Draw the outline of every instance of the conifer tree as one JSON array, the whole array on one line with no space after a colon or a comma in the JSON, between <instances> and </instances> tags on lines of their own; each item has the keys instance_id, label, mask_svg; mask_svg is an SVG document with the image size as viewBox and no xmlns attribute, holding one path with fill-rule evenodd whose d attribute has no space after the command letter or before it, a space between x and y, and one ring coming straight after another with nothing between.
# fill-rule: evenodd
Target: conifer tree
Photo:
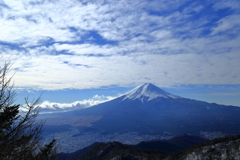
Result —
<instances>
[{"instance_id":1,"label":"conifer tree","mask_svg":"<svg viewBox=\"0 0 240 160\"><path fill-rule=\"evenodd\" d=\"M12 77L8 77L9 71L10 71L11 63L4 63L2 67L0 65L0 160L17 160L40 159L49 159L48 155L52 155L50 153L54 147L55 141L54 139L49 145L45 146L45 150L40 148L39 149L42 130L43 125L45 121L36 121L36 118L39 112L39 107L37 107L38 101L39 103L39 98L34 100L30 103L26 97L25 102L27 103L23 106L24 110L20 112L20 105L14 104L14 100L16 92L12 83ZM43 154L46 150L48 151L48 154Z\"/></svg>"}]
</instances>

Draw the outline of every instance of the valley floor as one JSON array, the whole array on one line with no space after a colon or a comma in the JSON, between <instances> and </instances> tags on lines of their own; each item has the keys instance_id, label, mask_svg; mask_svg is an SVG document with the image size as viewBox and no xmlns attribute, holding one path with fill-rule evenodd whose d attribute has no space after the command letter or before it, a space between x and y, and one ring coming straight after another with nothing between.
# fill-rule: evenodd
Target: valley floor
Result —
<instances>
[{"instance_id":1,"label":"valley floor","mask_svg":"<svg viewBox=\"0 0 240 160\"><path fill-rule=\"evenodd\" d=\"M52 140L53 139L57 139L59 145L60 151L60 152L69 153L81 149L90 145L96 142L110 142L117 141L126 144L136 144L142 141L160 140L167 139L171 138L173 136L163 135L139 135L138 133L134 132L125 133L121 134L120 133L108 134L103 134L100 132L80 132L76 129L71 129L73 130L62 132L48 134L43 137L44 142L46 143Z\"/></svg>"},{"instance_id":2,"label":"valley floor","mask_svg":"<svg viewBox=\"0 0 240 160\"><path fill-rule=\"evenodd\" d=\"M101 133L103 132L81 132L77 129L73 128L72 130L62 132L58 132L45 135L44 134L43 141L46 143L50 142L53 139L57 139L59 146L60 151L58 152L70 153L88 146L96 142L111 142L115 141L120 142L124 144L128 144L133 145L143 141L160 140L166 140L171 138L174 136L170 133L165 133L161 135L141 135L136 132L123 133L105 134ZM201 132L200 135L205 138L210 139L212 139L225 136L220 132Z\"/></svg>"}]
</instances>

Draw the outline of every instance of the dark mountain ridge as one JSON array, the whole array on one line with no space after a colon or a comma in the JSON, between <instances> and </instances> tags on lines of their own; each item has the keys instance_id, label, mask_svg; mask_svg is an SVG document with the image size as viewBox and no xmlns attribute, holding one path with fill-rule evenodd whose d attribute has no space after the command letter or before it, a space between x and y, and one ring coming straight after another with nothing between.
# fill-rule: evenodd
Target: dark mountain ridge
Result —
<instances>
[{"instance_id":1,"label":"dark mountain ridge","mask_svg":"<svg viewBox=\"0 0 240 160\"><path fill-rule=\"evenodd\" d=\"M113 154L118 154L119 151L130 152L132 152L136 154L140 154L141 152L145 154L161 154L165 155L168 153L183 150L190 147L195 144L208 141L205 139L200 137L189 135L182 135L170 139L170 140L147 141L141 142L135 145L126 145L118 142L102 143L95 143L89 146L79 150L73 153L61 153L57 155L60 159L68 159L75 158L75 159L81 155L86 155L83 157L87 157L90 158L89 155L90 154L94 156L96 156L96 153L100 150L105 150L101 153L102 155L98 157L95 157L97 159L106 158L108 154L112 154L113 151L115 153ZM95 158L93 157L92 157L93 160Z\"/></svg>"},{"instance_id":2,"label":"dark mountain ridge","mask_svg":"<svg viewBox=\"0 0 240 160\"><path fill-rule=\"evenodd\" d=\"M139 143L135 145L130 145L132 148L140 150L155 150L167 152L174 152L188 148L195 144L205 142L209 140L207 139L196 136L190 135L188 135L184 134L186 135L177 136L172 138L168 140L162 140L148 141L144 141Z\"/></svg>"},{"instance_id":3,"label":"dark mountain ridge","mask_svg":"<svg viewBox=\"0 0 240 160\"><path fill-rule=\"evenodd\" d=\"M236 136L229 136L212 140L210 141L206 141L202 143L198 143L182 149L178 149L178 152L166 152L159 150L152 150L152 147L147 144L152 142L147 142L146 145L142 145L144 149L139 150L131 146L127 145L117 142L101 143L91 147L91 148L78 158L76 159L83 160L97 160L95 159L102 160L111 160L109 159L121 160L125 159L132 160L152 160L156 159L169 160L177 159L180 160L199 159L203 160L214 159L229 159L238 160L240 157L240 135ZM167 143L163 144L159 143L155 144L154 148L159 148L163 145L167 146ZM183 139L191 138L191 136L185 137ZM181 141L182 137L176 138ZM193 137L194 140L198 137ZM173 148L177 146L172 146ZM166 150L163 146L162 148Z\"/></svg>"}]
</instances>

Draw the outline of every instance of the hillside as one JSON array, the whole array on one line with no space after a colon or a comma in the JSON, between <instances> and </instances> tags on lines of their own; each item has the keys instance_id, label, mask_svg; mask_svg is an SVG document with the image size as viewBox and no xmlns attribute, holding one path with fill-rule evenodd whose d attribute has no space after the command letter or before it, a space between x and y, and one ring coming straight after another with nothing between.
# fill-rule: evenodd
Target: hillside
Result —
<instances>
[{"instance_id":1,"label":"hillside","mask_svg":"<svg viewBox=\"0 0 240 160\"><path fill-rule=\"evenodd\" d=\"M171 160L175 159L178 160L207 160L211 159L238 160L240 159L240 135L236 136L229 136L212 140L202 143L193 146L185 150L177 151L179 152L168 153L166 152L148 149L141 150L135 149L131 146L122 144L118 142L101 143L92 147L86 152L77 159L82 160L108 160L112 159L117 160L121 160L125 159L132 160L152 160L156 159Z\"/></svg>"},{"instance_id":2,"label":"hillside","mask_svg":"<svg viewBox=\"0 0 240 160\"><path fill-rule=\"evenodd\" d=\"M207 141L207 139L191 135L188 135L184 134L186 135L177 136L172 138L168 140L163 140L147 141L141 142L135 145L131 145L132 148L140 150L155 150L167 152L175 152L181 150L183 150L190 147L195 144Z\"/></svg>"}]
</instances>

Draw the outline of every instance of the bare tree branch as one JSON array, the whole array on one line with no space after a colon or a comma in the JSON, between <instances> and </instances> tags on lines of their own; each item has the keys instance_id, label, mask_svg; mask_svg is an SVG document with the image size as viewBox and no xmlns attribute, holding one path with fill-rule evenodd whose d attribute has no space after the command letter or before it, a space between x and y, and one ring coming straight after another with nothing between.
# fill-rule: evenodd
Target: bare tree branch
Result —
<instances>
[{"instance_id":1,"label":"bare tree branch","mask_svg":"<svg viewBox=\"0 0 240 160\"><path fill-rule=\"evenodd\" d=\"M19 109L20 105L13 105L16 93L12 81L13 76L8 77L9 72L12 65L9 61L8 63L5 62L3 66L4 67L0 67L0 156L1 160L15 160L30 159L34 159L38 156L38 159L49 159L49 155L45 156L46 154L41 153L41 148L39 148L40 144L42 129L45 121L35 121L39 113L39 109L38 105L40 100L40 97L33 101L29 102L28 98L25 98L25 102L26 104L21 107L25 107L26 111L19 113ZM54 142L48 145L48 152L50 152L53 147ZM39 149L40 153L35 153Z\"/></svg>"}]
</instances>

